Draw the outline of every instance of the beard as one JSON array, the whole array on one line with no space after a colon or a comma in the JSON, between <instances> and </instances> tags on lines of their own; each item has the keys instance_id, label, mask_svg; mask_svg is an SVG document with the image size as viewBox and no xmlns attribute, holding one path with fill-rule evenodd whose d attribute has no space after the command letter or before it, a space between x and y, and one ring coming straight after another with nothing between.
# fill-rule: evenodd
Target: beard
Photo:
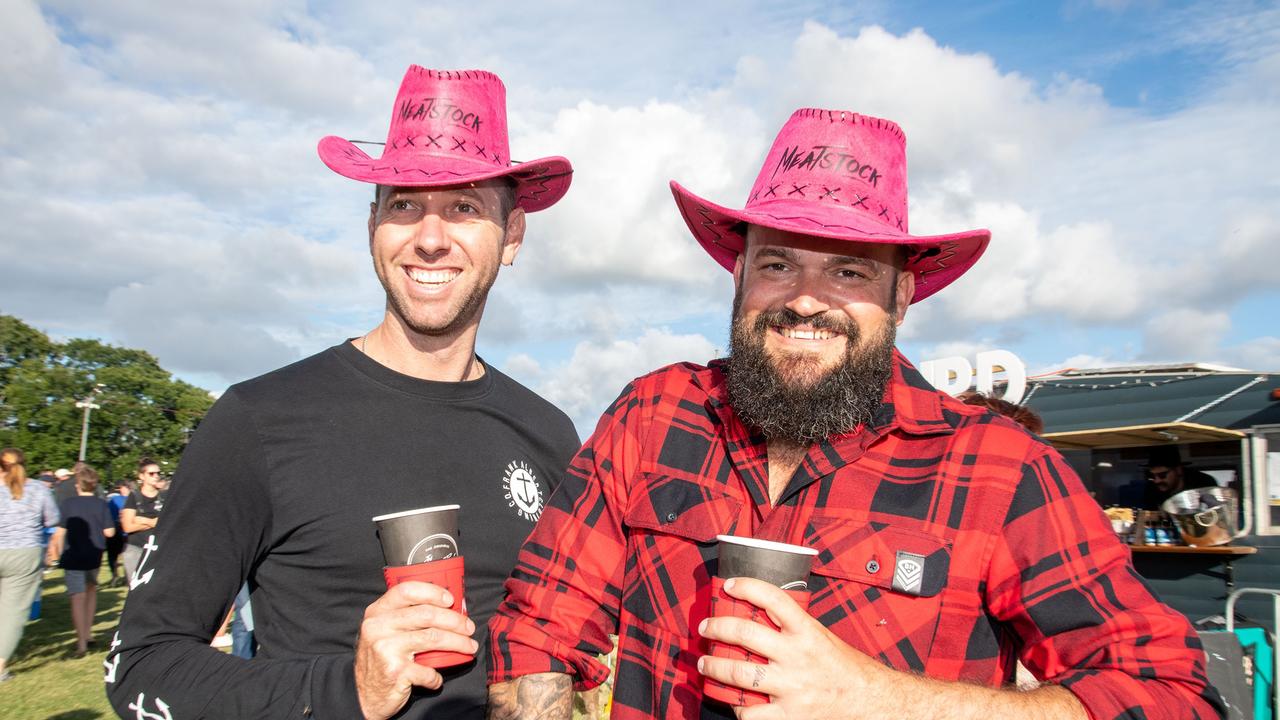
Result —
<instances>
[{"instance_id":1,"label":"beard","mask_svg":"<svg viewBox=\"0 0 1280 720\"><path fill-rule=\"evenodd\" d=\"M852 319L825 314L805 318L788 309L762 312L751 325L740 315L741 295L735 297L726 382L731 405L743 421L769 439L804 445L832 436L849 432L871 420L881 404L893 369L893 353L896 336L895 312L891 312L885 323L863 344L861 330ZM834 367L824 368L818 356L802 352L773 358L765 348L765 337L770 328L802 325L844 333L846 340L846 351Z\"/></svg>"}]
</instances>

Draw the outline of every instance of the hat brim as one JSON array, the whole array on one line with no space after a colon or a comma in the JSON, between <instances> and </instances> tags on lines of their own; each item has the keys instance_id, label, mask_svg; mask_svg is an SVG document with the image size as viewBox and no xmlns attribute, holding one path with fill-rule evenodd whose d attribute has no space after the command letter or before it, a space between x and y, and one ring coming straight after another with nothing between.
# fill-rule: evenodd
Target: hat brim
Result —
<instances>
[{"instance_id":1,"label":"hat brim","mask_svg":"<svg viewBox=\"0 0 1280 720\"><path fill-rule=\"evenodd\" d=\"M752 224L812 236L857 242L909 245L915 250L903 268L916 275L916 287L911 303L925 299L958 279L981 257L990 240L990 230L980 229L941 235L917 236L895 231L855 210L837 210L820 219L814 217L812 203L779 201L768 205L767 209L735 210L721 206L696 195L673 180L670 185L677 207L690 230L701 245L721 266L732 271L745 243L742 224Z\"/></svg>"},{"instance_id":2,"label":"hat brim","mask_svg":"<svg viewBox=\"0 0 1280 720\"><path fill-rule=\"evenodd\" d=\"M429 162L429 167L407 167L371 157L352 142L336 136L327 136L320 141L317 149L321 160L333 171L345 177L362 182L403 187L440 187L507 177L516 183L516 205L530 213L548 208L564 196L571 183L573 168L565 157L553 156L497 168L490 163L428 155L417 156Z\"/></svg>"}]
</instances>

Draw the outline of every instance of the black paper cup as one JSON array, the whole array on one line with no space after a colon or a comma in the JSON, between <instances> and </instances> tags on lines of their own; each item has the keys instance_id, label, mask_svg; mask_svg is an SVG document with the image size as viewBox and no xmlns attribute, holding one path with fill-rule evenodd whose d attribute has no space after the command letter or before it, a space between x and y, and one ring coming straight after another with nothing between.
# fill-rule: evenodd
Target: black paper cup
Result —
<instances>
[{"instance_id":1,"label":"black paper cup","mask_svg":"<svg viewBox=\"0 0 1280 720\"><path fill-rule=\"evenodd\" d=\"M717 577L711 579L710 613L712 617L736 617L778 629L766 612L749 603L730 596L724 590L724 581L735 577L751 577L768 582L786 591L800 607L807 609L809 602L808 580L813 558L818 551L800 546L737 536L719 535L719 560ZM723 684L704 676L704 694L707 698L734 706L749 706L771 702L768 695L752 690ZM716 641L709 641L707 649L711 656L768 665L768 660L741 647Z\"/></svg>"},{"instance_id":2,"label":"black paper cup","mask_svg":"<svg viewBox=\"0 0 1280 720\"><path fill-rule=\"evenodd\" d=\"M812 561L818 551L800 546L752 538L718 534L719 551L718 577L725 579L736 577L752 577L768 582L785 590L807 590Z\"/></svg>"},{"instance_id":3,"label":"black paper cup","mask_svg":"<svg viewBox=\"0 0 1280 720\"><path fill-rule=\"evenodd\" d=\"M377 516L371 519L376 523L386 566L391 567L405 566L448 559L459 556L458 513L460 506L456 504L417 509Z\"/></svg>"}]
</instances>

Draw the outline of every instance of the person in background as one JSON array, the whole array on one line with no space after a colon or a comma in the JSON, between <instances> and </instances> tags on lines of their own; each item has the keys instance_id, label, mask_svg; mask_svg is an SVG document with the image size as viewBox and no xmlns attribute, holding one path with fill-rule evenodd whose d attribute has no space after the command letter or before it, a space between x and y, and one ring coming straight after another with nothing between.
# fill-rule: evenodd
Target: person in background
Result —
<instances>
[{"instance_id":1,"label":"person in background","mask_svg":"<svg viewBox=\"0 0 1280 720\"><path fill-rule=\"evenodd\" d=\"M253 658L256 653L256 643L254 637L254 628L248 583L242 585L233 602L234 614L230 624L230 633L232 638L231 655L247 659Z\"/></svg>"},{"instance_id":2,"label":"person in background","mask_svg":"<svg viewBox=\"0 0 1280 720\"><path fill-rule=\"evenodd\" d=\"M1193 469L1183 460L1180 447L1176 445L1167 445L1151 448L1146 468L1146 484L1142 508L1150 510L1160 510L1165 501L1186 489L1218 486L1216 480L1206 473Z\"/></svg>"},{"instance_id":3,"label":"person in background","mask_svg":"<svg viewBox=\"0 0 1280 720\"><path fill-rule=\"evenodd\" d=\"M119 584L120 557L122 553L126 539L126 534L121 525L120 516L130 494L130 488L127 481L122 481L116 485L115 491L107 497L107 500L116 532L107 542L107 562L110 575L110 586ZM126 572L124 580L129 580Z\"/></svg>"},{"instance_id":4,"label":"person in background","mask_svg":"<svg viewBox=\"0 0 1280 720\"><path fill-rule=\"evenodd\" d=\"M59 505L65 500L76 496L75 482L72 477L74 471L64 468L58 468L54 473L55 482L51 489L53 490L55 500Z\"/></svg>"},{"instance_id":5,"label":"person in background","mask_svg":"<svg viewBox=\"0 0 1280 720\"><path fill-rule=\"evenodd\" d=\"M166 496L162 491L166 484L162 477L159 464L145 456L139 461L137 473L137 491L130 493L120 513L120 525L128 537L123 554L124 571L131 590L136 586L136 575L145 548L153 536Z\"/></svg>"},{"instance_id":6,"label":"person in background","mask_svg":"<svg viewBox=\"0 0 1280 720\"><path fill-rule=\"evenodd\" d=\"M967 404L986 408L1013 420L1035 435L1043 434L1044 424L1040 415L1030 408L1012 403L1000 398L995 398L976 391L969 391L961 394L956 398Z\"/></svg>"},{"instance_id":7,"label":"person in background","mask_svg":"<svg viewBox=\"0 0 1280 720\"><path fill-rule=\"evenodd\" d=\"M38 480L26 477L24 452L16 448L6 448L0 452L0 683L13 677L6 667L22 636L32 602L41 579L44 527L58 525L59 513L50 491Z\"/></svg>"},{"instance_id":8,"label":"person in background","mask_svg":"<svg viewBox=\"0 0 1280 720\"><path fill-rule=\"evenodd\" d=\"M51 556L55 546L61 547L60 564L64 571L67 591L70 598L72 619L76 634L75 657L83 657L93 643L92 626L96 612L97 580L107 539L116 534L107 502L96 495L99 482L98 473L89 465L78 462L74 477L78 496L66 500L60 506L61 526L50 548Z\"/></svg>"}]
</instances>

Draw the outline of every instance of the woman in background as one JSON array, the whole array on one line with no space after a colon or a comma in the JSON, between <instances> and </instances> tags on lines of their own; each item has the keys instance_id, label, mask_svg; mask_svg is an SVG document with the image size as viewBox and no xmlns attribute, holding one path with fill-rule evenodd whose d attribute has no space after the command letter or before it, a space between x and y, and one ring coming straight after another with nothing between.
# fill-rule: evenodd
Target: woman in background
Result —
<instances>
[{"instance_id":1,"label":"woman in background","mask_svg":"<svg viewBox=\"0 0 1280 720\"><path fill-rule=\"evenodd\" d=\"M65 580L71 605L72 619L77 637L76 657L83 657L92 643L92 625L96 613L97 579L107 539L116 534L107 502L95 495L99 480L98 473L87 464L77 463L74 473L77 495L64 500L61 507L62 525L54 539L54 544L61 544L62 548L60 563L65 573Z\"/></svg>"},{"instance_id":2,"label":"woman in background","mask_svg":"<svg viewBox=\"0 0 1280 720\"><path fill-rule=\"evenodd\" d=\"M0 453L0 565L0 683L13 677L6 667L21 638L34 596L42 578L41 565L44 529L59 524L59 513L51 492L42 482L27 477L24 453L17 448L5 448Z\"/></svg>"}]
</instances>

